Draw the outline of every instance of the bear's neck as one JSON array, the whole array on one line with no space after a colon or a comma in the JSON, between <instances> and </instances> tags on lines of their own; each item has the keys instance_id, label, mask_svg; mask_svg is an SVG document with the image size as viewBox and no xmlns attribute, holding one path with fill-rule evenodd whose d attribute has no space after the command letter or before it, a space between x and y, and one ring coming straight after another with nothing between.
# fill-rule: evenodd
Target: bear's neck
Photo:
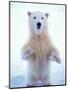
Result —
<instances>
[{"instance_id":1,"label":"bear's neck","mask_svg":"<svg viewBox=\"0 0 68 90\"><path fill-rule=\"evenodd\" d=\"M44 39L45 37L45 39L49 37L48 32L49 31L44 31L46 32L43 32L39 34L31 33L30 38L37 39Z\"/></svg>"}]
</instances>

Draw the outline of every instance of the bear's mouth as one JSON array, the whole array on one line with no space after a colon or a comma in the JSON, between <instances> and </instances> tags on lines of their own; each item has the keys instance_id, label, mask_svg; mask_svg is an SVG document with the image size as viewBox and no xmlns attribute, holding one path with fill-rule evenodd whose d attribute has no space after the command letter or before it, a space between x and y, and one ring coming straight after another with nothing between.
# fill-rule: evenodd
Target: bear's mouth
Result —
<instances>
[{"instance_id":1,"label":"bear's mouth","mask_svg":"<svg viewBox=\"0 0 68 90\"><path fill-rule=\"evenodd\" d=\"M37 26L37 29L40 29L41 27L42 26Z\"/></svg>"}]
</instances>

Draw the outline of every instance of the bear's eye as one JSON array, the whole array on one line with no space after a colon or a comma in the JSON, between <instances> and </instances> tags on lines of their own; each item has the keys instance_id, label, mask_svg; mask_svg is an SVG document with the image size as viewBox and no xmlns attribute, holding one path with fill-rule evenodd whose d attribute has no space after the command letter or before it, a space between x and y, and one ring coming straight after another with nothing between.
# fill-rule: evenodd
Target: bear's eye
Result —
<instances>
[{"instance_id":1,"label":"bear's eye","mask_svg":"<svg viewBox=\"0 0 68 90\"><path fill-rule=\"evenodd\" d=\"M43 20L43 17L40 18Z\"/></svg>"},{"instance_id":2,"label":"bear's eye","mask_svg":"<svg viewBox=\"0 0 68 90\"><path fill-rule=\"evenodd\" d=\"M33 18L36 19L36 17Z\"/></svg>"}]
</instances>

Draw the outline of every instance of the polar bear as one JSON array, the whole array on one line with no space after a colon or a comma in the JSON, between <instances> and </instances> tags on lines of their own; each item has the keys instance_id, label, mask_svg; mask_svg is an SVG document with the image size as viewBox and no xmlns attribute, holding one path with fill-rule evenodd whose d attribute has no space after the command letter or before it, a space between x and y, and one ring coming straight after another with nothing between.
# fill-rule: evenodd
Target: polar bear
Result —
<instances>
[{"instance_id":1,"label":"polar bear","mask_svg":"<svg viewBox=\"0 0 68 90\"><path fill-rule=\"evenodd\" d=\"M22 50L22 58L26 60L28 60L28 85L31 86L39 86L50 85L50 79L49 75L50 71L49 65L50 67L50 62L48 61L52 60L58 62L56 63L60 63L60 61L59 54L57 50L53 44L49 35L48 28L48 17L49 17L48 13L38 12L28 12L29 27L30 35L29 39L25 45L24 46Z\"/></svg>"}]
</instances>

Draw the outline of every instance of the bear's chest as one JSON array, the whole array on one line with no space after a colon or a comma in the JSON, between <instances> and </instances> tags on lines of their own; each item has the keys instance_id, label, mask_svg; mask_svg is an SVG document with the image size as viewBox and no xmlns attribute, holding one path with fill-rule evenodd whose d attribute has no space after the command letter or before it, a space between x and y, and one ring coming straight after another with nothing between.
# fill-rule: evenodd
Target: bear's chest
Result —
<instances>
[{"instance_id":1,"label":"bear's chest","mask_svg":"<svg viewBox=\"0 0 68 90\"><path fill-rule=\"evenodd\" d=\"M31 42L31 48L34 50L35 54L35 59L40 60L41 60L47 57L47 56L50 51L51 47L49 46L49 42L44 38L36 37L38 38L33 39Z\"/></svg>"},{"instance_id":2,"label":"bear's chest","mask_svg":"<svg viewBox=\"0 0 68 90\"><path fill-rule=\"evenodd\" d=\"M45 54L46 50L46 44L43 42L44 41L38 38L38 40L36 42L35 47L34 45L35 55L37 59L42 59Z\"/></svg>"}]
</instances>

